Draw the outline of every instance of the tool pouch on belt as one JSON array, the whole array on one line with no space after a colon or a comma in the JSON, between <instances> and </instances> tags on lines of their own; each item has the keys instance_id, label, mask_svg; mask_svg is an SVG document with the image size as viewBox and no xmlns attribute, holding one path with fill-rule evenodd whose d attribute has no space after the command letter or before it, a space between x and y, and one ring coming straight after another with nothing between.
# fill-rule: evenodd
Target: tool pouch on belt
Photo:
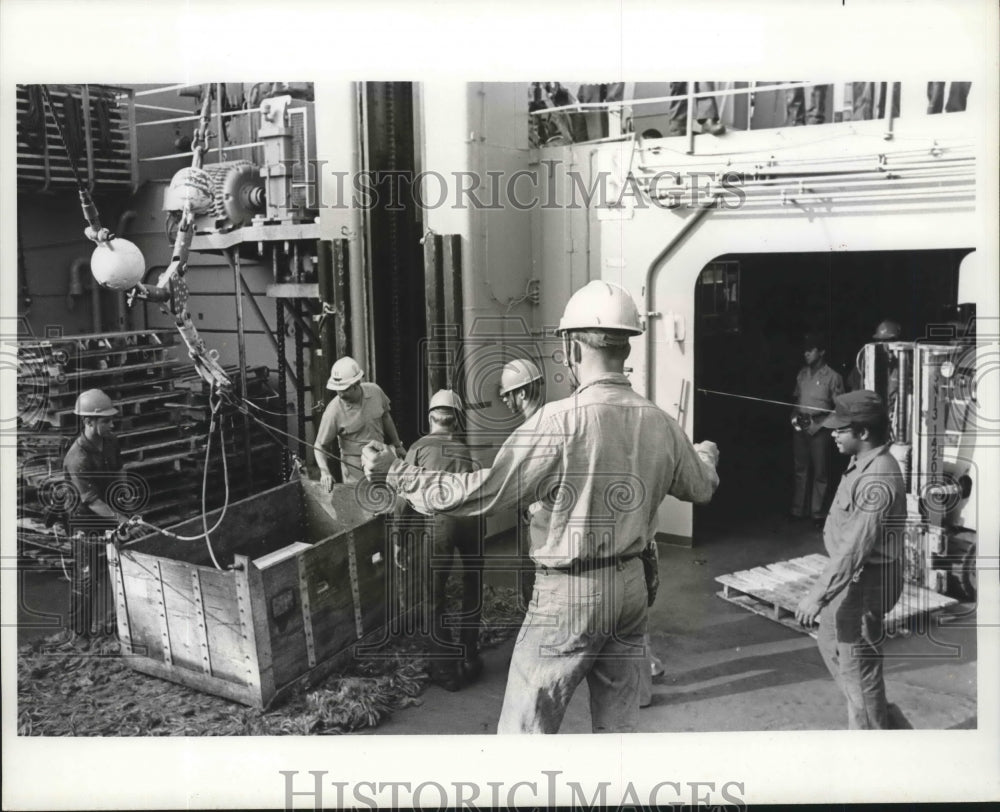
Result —
<instances>
[{"instance_id":1,"label":"tool pouch on belt","mask_svg":"<svg viewBox=\"0 0 1000 812\"><path fill-rule=\"evenodd\" d=\"M643 565L647 590L647 606L652 606L655 600L658 590L659 585L658 564L658 551L655 541L651 541L640 555Z\"/></svg>"}]
</instances>

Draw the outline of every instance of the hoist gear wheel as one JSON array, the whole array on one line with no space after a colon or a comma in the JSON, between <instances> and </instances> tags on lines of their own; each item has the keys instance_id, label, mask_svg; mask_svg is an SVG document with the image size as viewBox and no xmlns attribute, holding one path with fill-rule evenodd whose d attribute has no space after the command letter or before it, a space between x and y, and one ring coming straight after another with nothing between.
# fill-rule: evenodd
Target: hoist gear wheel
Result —
<instances>
[{"instance_id":1,"label":"hoist gear wheel","mask_svg":"<svg viewBox=\"0 0 1000 812\"><path fill-rule=\"evenodd\" d=\"M265 210L264 182L259 173L259 169L246 159L204 166L204 170L211 179L212 187L212 200L210 214L215 220L215 227L221 230L228 230L249 225L255 215L263 214Z\"/></svg>"},{"instance_id":2,"label":"hoist gear wheel","mask_svg":"<svg viewBox=\"0 0 1000 812\"><path fill-rule=\"evenodd\" d=\"M211 175L202 168L194 167L185 167L175 173L164 194L163 211L183 211L186 204L190 203L191 211L195 214L203 214L209 212L213 205L213 181Z\"/></svg>"}]
</instances>

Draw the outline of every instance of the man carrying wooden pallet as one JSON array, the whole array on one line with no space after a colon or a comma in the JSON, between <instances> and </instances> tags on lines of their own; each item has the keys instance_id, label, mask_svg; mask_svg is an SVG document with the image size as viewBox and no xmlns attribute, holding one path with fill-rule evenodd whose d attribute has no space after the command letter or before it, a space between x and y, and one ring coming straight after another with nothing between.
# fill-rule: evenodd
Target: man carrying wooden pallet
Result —
<instances>
[{"instance_id":1,"label":"man carrying wooden pallet","mask_svg":"<svg viewBox=\"0 0 1000 812\"><path fill-rule=\"evenodd\" d=\"M909 727L898 708L886 702L881 643L884 636L884 616L892 609L902 592L903 532L906 517L905 486L898 464L888 451L888 414L881 398L876 392L861 390L836 397L834 413L825 419L822 426L831 430L840 454L852 456L835 495L824 528L824 543L831 560L796 610L796 619L805 626L819 620L818 647L830 672L847 699L849 729L881 729Z\"/></svg>"}]
</instances>

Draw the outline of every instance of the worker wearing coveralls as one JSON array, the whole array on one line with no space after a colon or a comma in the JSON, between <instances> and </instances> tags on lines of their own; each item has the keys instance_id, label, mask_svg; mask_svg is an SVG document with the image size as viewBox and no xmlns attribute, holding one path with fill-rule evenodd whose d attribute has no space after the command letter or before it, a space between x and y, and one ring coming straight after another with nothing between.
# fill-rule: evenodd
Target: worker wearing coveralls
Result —
<instances>
[{"instance_id":1,"label":"worker wearing coveralls","mask_svg":"<svg viewBox=\"0 0 1000 812\"><path fill-rule=\"evenodd\" d=\"M364 372L353 358L345 355L333 364L326 388L338 393L324 411L314 444L316 461L321 473L321 484L329 490L334 482L332 468L335 440L339 445L339 452L342 459L341 469L343 484L354 484L361 480L361 449L371 440L388 441L401 457L405 452L391 416L389 398L377 384L363 381Z\"/></svg>"},{"instance_id":2,"label":"worker wearing coveralls","mask_svg":"<svg viewBox=\"0 0 1000 812\"><path fill-rule=\"evenodd\" d=\"M402 500L395 521L400 532L394 535L394 558L397 566L405 573L416 562L423 562L422 572L409 574L421 587L419 591L430 616L429 670L433 681L449 691L459 690L463 681L473 682L482 672L482 662L478 652L479 627L482 601L482 555L478 520L441 514L422 517ZM455 435L463 405L460 397L452 390L440 390L431 397L428 410L430 431L411 445L404 459L408 464L428 469L462 474L472 472L476 466L465 443ZM462 597L458 647L452 640L450 630L444 626L447 582L451 571L455 551L461 558Z\"/></svg>"},{"instance_id":3,"label":"worker wearing coveralls","mask_svg":"<svg viewBox=\"0 0 1000 812\"><path fill-rule=\"evenodd\" d=\"M514 646L498 733L557 733L576 686L587 678L593 728L596 733L634 731L638 718L640 670L647 661L642 642L646 627L648 593L641 555L653 541L658 506L667 494L700 504L709 501L718 483L715 444L706 442L694 448L673 418L633 391L623 371L631 337L643 333L635 303L622 287L603 281L593 281L570 297L558 328L566 353L564 362L579 385L570 397L546 404L502 445L491 468L463 475L427 471L396 460L381 444L370 444L363 455L367 477L385 482L421 512L477 515L542 501L545 507L531 518L531 556L538 567L532 600Z\"/></svg>"},{"instance_id":4,"label":"worker wearing coveralls","mask_svg":"<svg viewBox=\"0 0 1000 812\"><path fill-rule=\"evenodd\" d=\"M122 464L118 441L112 432L113 418L118 412L108 395L97 388L80 393L73 410L82 420L81 431L64 457L64 468L77 500L70 522L73 557L70 621L72 634L79 638L109 632L107 613L109 581L104 532L126 522L128 517L114 507L116 486L120 483Z\"/></svg>"},{"instance_id":5,"label":"worker wearing coveralls","mask_svg":"<svg viewBox=\"0 0 1000 812\"><path fill-rule=\"evenodd\" d=\"M521 416L525 420L530 419L543 404L542 385L542 374L538 366L530 359L516 359L507 363L502 369L499 390L500 398L512 414ZM528 530L533 512L541 507L540 502L529 506L520 514L521 520L518 536L521 568L518 574L520 590L525 607L530 603L534 582L534 564L529 557L530 537Z\"/></svg>"},{"instance_id":6,"label":"worker wearing coveralls","mask_svg":"<svg viewBox=\"0 0 1000 812\"><path fill-rule=\"evenodd\" d=\"M882 398L873 391L861 390L837 397L835 413L826 418L823 425L831 430L840 453L852 457L834 497L824 528L824 544L831 559L798 608L795 616L806 626L819 619L818 646L829 671L846 698L849 729L878 729L910 727L897 707L886 702L881 644L884 634L883 618L894 606L902 592L903 531L906 519L905 486L898 464L887 446L888 418Z\"/></svg>"},{"instance_id":7,"label":"worker wearing coveralls","mask_svg":"<svg viewBox=\"0 0 1000 812\"><path fill-rule=\"evenodd\" d=\"M798 373L793 398L797 406L791 418L793 430L794 491L790 513L793 518L811 517L818 525L823 520L829 473L830 433L822 424L826 416L833 409L834 399L845 391L841 375L827 365L825 360L826 344L824 338L817 334L807 334L802 342L806 364Z\"/></svg>"}]
</instances>

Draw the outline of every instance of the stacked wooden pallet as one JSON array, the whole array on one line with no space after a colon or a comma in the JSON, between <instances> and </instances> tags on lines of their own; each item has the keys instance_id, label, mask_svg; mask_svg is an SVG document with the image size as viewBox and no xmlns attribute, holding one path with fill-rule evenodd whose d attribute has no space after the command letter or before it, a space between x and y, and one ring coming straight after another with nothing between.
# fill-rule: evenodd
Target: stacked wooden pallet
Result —
<instances>
[{"instance_id":1,"label":"stacked wooden pallet","mask_svg":"<svg viewBox=\"0 0 1000 812\"><path fill-rule=\"evenodd\" d=\"M121 444L124 469L131 482L138 484L135 512L161 527L189 518L200 510L209 417L207 395L177 346L173 329L58 337L20 342L18 349L18 522L23 551L32 558L61 551L66 544L47 526L54 488L63 480L62 461L79 428L73 408L78 393L90 388L104 389L121 411L114 424ZM250 432L252 459L260 459L252 478L247 476L242 436L234 424L243 418L231 415L222 418L227 422L226 441L231 499L270 487L281 481L281 446L260 427ZM220 503L224 496L223 465L216 435L209 465L210 503ZM255 368L252 383L248 382L248 395L263 402L268 410L281 411L273 402L275 396L267 380L267 369Z\"/></svg>"},{"instance_id":2,"label":"stacked wooden pallet","mask_svg":"<svg viewBox=\"0 0 1000 812\"><path fill-rule=\"evenodd\" d=\"M807 632L794 618L795 610L830 560L820 553L719 576L714 579L723 585L720 597L745 609L768 618L800 632ZM899 601L885 619L887 631L893 632L907 627L916 619L956 604L957 600L912 583L906 582ZM810 634L815 637L815 630L810 630Z\"/></svg>"},{"instance_id":3,"label":"stacked wooden pallet","mask_svg":"<svg viewBox=\"0 0 1000 812\"><path fill-rule=\"evenodd\" d=\"M38 85L21 85L16 87L17 131L17 178L19 191L47 191L76 188L73 166L96 191L116 189L130 192L136 180L133 113L131 92L125 88L103 85L49 85L54 111L45 106ZM53 115L58 116L68 143L63 141Z\"/></svg>"}]
</instances>

